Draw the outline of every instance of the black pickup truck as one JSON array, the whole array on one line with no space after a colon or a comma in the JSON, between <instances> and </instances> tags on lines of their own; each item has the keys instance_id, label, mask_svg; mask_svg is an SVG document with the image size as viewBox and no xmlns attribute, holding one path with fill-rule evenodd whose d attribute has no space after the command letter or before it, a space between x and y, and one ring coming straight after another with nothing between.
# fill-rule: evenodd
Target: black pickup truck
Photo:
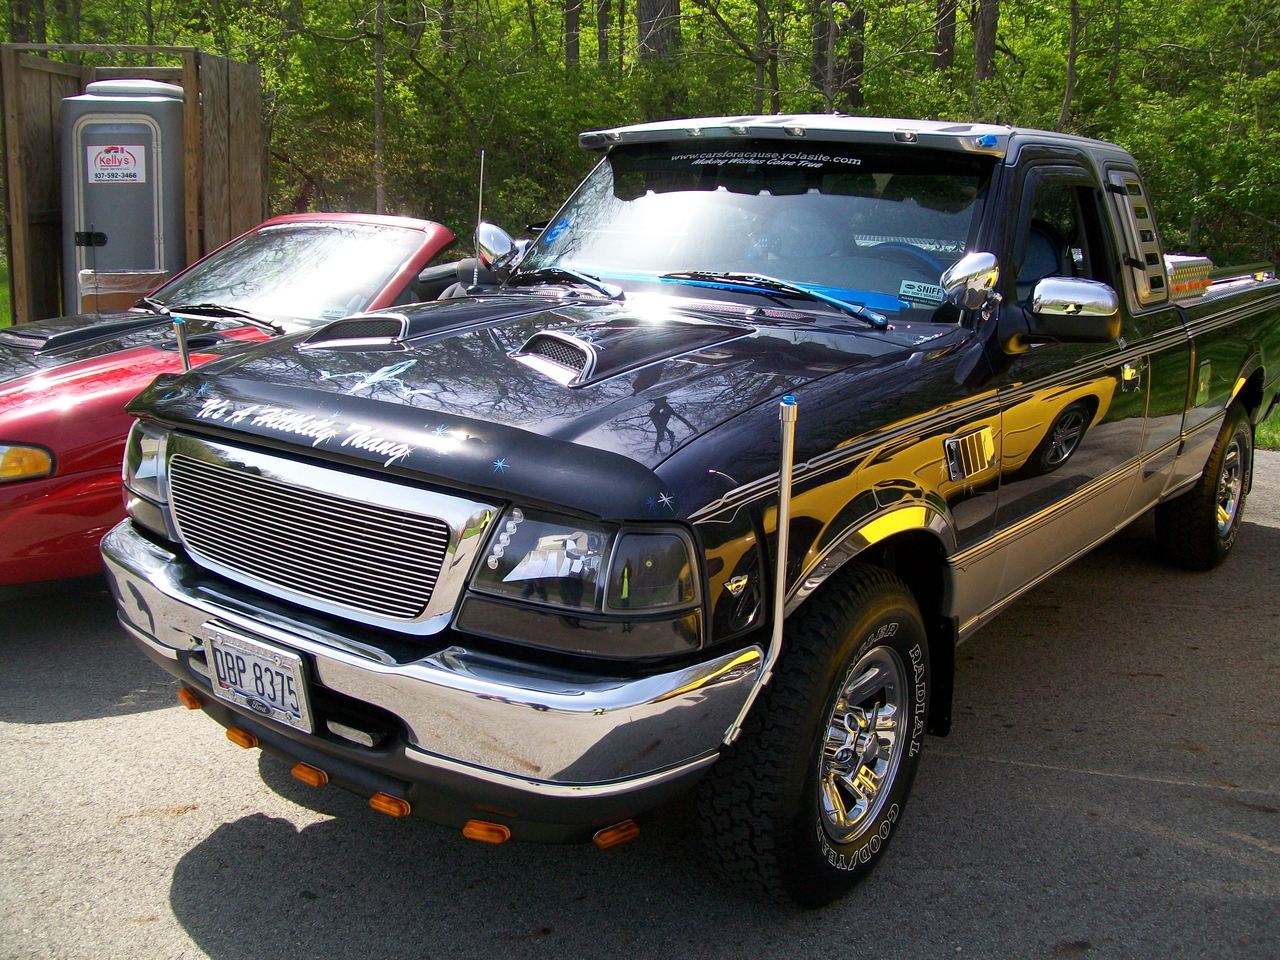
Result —
<instances>
[{"instance_id":1,"label":"black pickup truck","mask_svg":"<svg viewBox=\"0 0 1280 960\"><path fill-rule=\"evenodd\" d=\"M708 847L729 877L810 906L833 900L873 868L900 825L926 733L948 732L956 645L1030 588L1152 508L1164 555L1183 566L1206 569L1225 559L1238 532L1251 477L1254 425L1276 405L1280 373L1280 284L1268 273L1226 277L1201 258L1164 256L1144 180L1130 155L1110 143L1000 126L816 116L771 116L669 121L581 135L601 161L530 246L485 228L502 285L397 312L346 318L156 382L136 400L124 472L130 517L106 537L102 550L124 625L151 658L182 681L182 700L225 726L232 741L283 756L303 782L344 786L389 815L423 814L479 839L626 841L642 811L697 783Z\"/></svg>"}]
</instances>

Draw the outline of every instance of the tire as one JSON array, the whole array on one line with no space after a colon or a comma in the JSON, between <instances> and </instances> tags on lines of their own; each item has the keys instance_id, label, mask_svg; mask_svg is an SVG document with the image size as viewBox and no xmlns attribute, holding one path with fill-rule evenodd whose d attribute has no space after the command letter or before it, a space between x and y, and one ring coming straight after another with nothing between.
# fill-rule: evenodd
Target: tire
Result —
<instances>
[{"instance_id":1,"label":"tire","mask_svg":"<svg viewBox=\"0 0 1280 960\"><path fill-rule=\"evenodd\" d=\"M920 612L910 591L897 577L879 568L854 565L839 574L788 623L783 650L772 680L747 718L740 739L728 749L698 793L702 833L712 860L730 881L776 900L813 908L835 901L872 872L899 826L921 753L930 689L928 643Z\"/></svg>"},{"instance_id":2,"label":"tire","mask_svg":"<svg viewBox=\"0 0 1280 960\"><path fill-rule=\"evenodd\" d=\"M1162 557L1177 566L1192 570L1207 571L1217 566L1227 557L1237 537L1246 501L1253 463L1253 430L1244 410L1237 404L1229 409L1202 476L1191 490L1157 507L1155 513L1155 525L1157 541Z\"/></svg>"}]
</instances>

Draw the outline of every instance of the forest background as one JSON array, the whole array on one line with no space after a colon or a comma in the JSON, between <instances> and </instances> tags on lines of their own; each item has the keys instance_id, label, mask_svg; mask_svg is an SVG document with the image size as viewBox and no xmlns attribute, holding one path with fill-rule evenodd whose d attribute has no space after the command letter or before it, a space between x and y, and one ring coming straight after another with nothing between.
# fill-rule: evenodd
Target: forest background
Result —
<instances>
[{"instance_id":1,"label":"forest background","mask_svg":"<svg viewBox=\"0 0 1280 960\"><path fill-rule=\"evenodd\" d=\"M476 213L479 150L487 150L485 216L515 233L550 216L594 161L575 145L578 131L675 116L809 111L1009 123L1065 131L1117 142L1137 155L1152 188L1167 249L1210 254L1219 264L1275 260L1280 252L1280 0L963 0L255 0L9 0L4 39L20 42L190 45L259 65L270 148L271 213L311 210L375 210L431 218L469 237Z\"/></svg>"},{"instance_id":2,"label":"forest background","mask_svg":"<svg viewBox=\"0 0 1280 960\"><path fill-rule=\"evenodd\" d=\"M17 42L188 45L260 66L270 153L272 214L313 210L382 211L439 220L469 239L476 214L479 151L487 150L485 216L517 234L552 215L594 160L575 145L578 131L679 116L811 111L953 120L983 120L1059 130L1118 142L1137 157L1149 181L1167 250L1209 254L1220 266L1280 259L1280 0L629 0L9 0L0 38ZM1280 449L1280 411L1259 429L1259 444ZM0 326L9 318L7 265L0 259Z\"/></svg>"}]
</instances>

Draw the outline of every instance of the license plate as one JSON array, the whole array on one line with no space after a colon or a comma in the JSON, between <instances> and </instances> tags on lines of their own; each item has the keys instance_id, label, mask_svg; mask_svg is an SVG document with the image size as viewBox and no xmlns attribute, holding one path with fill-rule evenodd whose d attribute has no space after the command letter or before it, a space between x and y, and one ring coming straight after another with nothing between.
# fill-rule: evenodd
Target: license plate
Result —
<instances>
[{"instance_id":1,"label":"license plate","mask_svg":"<svg viewBox=\"0 0 1280 960\"><path fill-rule=\"evenodd\" d=\"M213 691L219 698L248 708L258 715L310 733L313 729L301 656L268 643L241 635L207 623L203 628L209 675Z\"/></svg>"}]
</instances>

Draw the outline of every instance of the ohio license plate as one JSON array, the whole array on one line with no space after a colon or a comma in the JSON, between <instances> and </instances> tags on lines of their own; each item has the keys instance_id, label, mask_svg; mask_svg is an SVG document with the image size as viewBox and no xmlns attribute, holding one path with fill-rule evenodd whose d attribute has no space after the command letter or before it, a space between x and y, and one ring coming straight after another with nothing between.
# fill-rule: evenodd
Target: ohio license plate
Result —
<instances>
[{"instance_id":1,"label":"ohio license plate","mask_svg":"<svg viewBox=\"0 0 1280 960\"><path fill-rule=\"evenodd\" d=\"M265 642L247 637L214 624L205 624L203 630L209 674L213 692L222 699L248 708L261 717L279 722L309 733L313 728L301 656Z\"/></svg>"}]
</instances>

